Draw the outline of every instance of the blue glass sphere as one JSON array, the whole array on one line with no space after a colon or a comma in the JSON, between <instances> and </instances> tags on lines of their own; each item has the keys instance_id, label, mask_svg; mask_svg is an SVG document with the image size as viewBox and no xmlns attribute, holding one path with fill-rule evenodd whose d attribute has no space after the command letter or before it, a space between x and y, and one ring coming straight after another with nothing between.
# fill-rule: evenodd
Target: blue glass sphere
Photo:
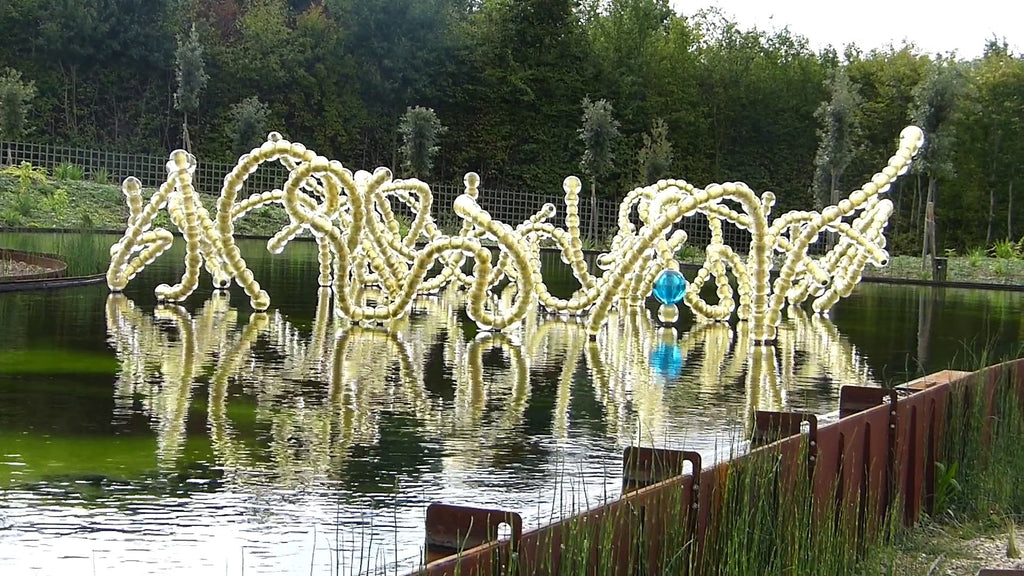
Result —
<instances>
[{"instance_id":1,"label":"blue glass sphere","mask_svg":"<svg viewBox=\"0 0 1024 576\"><path fill-rule=\"evenodd\" d=\"M655 298L663 305L674 305L683 300L686 292L688 282L685 278L678 270L666 269L661 272L654 282L652 291Z\"/></svg>"},{"instance_id":2,"label":"blue glass sphere","mask_svg":"<svg viewBox=\"0 0 1024 576\"><path fill-rule=\"evenodd\" d=\"M649 364L655 374L662 376L667 380L672 380L676 378L681 374L684 363L682 353L678 345L662 343L657 345L651 353L649 360Z\"/></svg>"}]
</instances>

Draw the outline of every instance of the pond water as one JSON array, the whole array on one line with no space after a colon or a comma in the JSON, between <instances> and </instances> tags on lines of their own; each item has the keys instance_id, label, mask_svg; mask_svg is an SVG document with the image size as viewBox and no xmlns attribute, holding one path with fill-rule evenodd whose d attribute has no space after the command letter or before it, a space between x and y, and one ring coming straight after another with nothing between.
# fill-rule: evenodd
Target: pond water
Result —
<instances>
[{"instance_id":1,"label":"pond water","mask_svg":"<svg viewBox=\"0 0 1024 576\"><path fill-rule=\"evenodd\" d=\"M412 317L385 330L353 327L332 317L328 293L317 288L314 246L294 242L282 256L270 257L261 241L243 241L240 248L273 300L269 313L253 314L244 295L198 291L182 306L156 306L151 289L179 274L181 250L166 255L137 278L124 295L109 295L105 285L48 292L0 293L0 574L349 574L413 569L420 561L425 506L436 501L516 510L529 528L619 494L622 448L637 444L698 450L708 459L745 433L746 416L752 408L829 412L835 409L841 384L888 385L946 367L970 369L1019 352L1024 333L1024 293L864 285L834 309L831 320L793 314L785 321L774 356L757 356L736 326L694 325L685 309L675 332L659 332L647 311L614 317L597 342L590 342L583 327L571 320L538 317L509 335L480 335L466 318L458 292L418 300ZM47 236L0 234L0 246L43 249ZM547 268L555 288L568 289L556 258ZM104 250L116 237L77 241Z\"/></svg>"}]
</instances>

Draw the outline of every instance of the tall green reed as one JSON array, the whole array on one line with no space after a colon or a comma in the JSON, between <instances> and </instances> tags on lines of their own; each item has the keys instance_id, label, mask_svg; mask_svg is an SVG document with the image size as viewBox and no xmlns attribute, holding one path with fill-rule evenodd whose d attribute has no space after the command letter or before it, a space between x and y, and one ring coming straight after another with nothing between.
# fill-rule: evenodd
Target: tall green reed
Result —
<instances>
[{"instance_id":1,"label":"tall green reed","mask_svg":"<svg viewBox=\"0 0 1024 576\"><path fill-rule=\"evenodd\" d=\"M940 450L939 460L947 467L957 465L955 479L959 487L942 502L946 510L933 510L934 514L949 512L975 519L983 519L993 515L1024 514L1024 452L1020 448L1024 441L1024 388L1018 382L1022 377L1020 363L1015 363L977 373L967 385L955 386L951 388Z\"/></svg>"},{"instance_id":2,"label":"tall green reed","mask_svg":"<svg viewBox=\"0 0 1024 576\"><path fill-rule=\"evenodd\" d=\"M67 276L86 276L105 272L109 261L109 247L117 238L108 234L81 232L56 233L42 232L40 233L0 233L0 247L21 250L56 254L67 262Z\"/></svg>"}]
</instances>

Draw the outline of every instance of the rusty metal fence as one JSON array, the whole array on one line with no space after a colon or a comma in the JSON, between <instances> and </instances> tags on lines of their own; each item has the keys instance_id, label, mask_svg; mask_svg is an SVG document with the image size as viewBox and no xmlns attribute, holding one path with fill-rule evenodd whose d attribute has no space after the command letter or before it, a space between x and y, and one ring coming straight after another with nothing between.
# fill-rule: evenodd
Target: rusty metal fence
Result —
<instances>
[{"instance_id":1,"label":"rusty metal fence","mask_svg":"<svg viewBox=\"0 0 1024 576\"><path fill-rule=\"evenodd\" d=\"M841 390L839 420L819 427L815 415L757 412L751 451L702 469L699 456L692 453L630 448L624 455L624 492L623 497L565 520L499 540L478 527L477 538L466 540L479 545L426 565L417 574L432 576L537 575L592 572L598 564L609 573L625 575L679 573L714 574L717 567L702 562L730 521L724 503L730 496L730 479L750 460L760 458L776 462L779 472L773 484L776 493L806 494L812 515L832 526L841 518L852 535L877 533L888 519L912 524L933 507L937 486L934 474L953 393L971 392L983 402L984 427L995 415L994 397L997 386L1009 387L1024 411L1024 358L971 373L944 371L903 386L907 395L880 388L845 387ZM472 509L448 506L443 521L446 532L466 534L472 524ZM504 522L510 512L488 511L493 522ZM676 564L681 555L690 558L684 567ZM428 541L433 527L427 522Z\"/></svg>"}]
</instances>

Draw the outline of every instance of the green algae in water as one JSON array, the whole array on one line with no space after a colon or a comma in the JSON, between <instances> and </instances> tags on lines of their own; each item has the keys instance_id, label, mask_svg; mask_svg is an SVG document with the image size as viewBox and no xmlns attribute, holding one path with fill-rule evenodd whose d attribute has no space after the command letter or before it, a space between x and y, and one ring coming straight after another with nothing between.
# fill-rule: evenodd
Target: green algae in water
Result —
<instances>
[{"instance_id":1,"label":"green algae in water","mask_svg":"<svg viewBox=\"0 0 1024 576\"><path fill-rule=\"evenodd\" d=\"M69 350L37 350L5 350L0 356L0 374L12 374L59 375L63 374L88 375L115 375L120 367L117 360L111 353L93 353Z\"/></svg>"}]
</instances>

